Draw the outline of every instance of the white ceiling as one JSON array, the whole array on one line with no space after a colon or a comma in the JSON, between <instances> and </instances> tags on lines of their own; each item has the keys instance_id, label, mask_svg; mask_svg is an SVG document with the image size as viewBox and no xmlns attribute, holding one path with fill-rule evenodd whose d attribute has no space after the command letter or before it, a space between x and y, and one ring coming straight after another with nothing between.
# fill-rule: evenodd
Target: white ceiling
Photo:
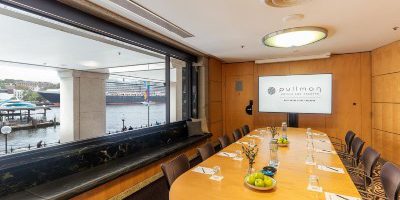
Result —
<instances>
[{"instance_id":1,"label":"white ceiling","mask_svg":"<svg viewBox=\"0 0 400 200\"><path fill-rule=\"evenodd\" d=\"M336 54L368 51L400 39L400 30L393 32L392 27L400 26L400 0L309 0L304 4L288 8L275 8L267 6L259 0L153 0L133 0L196 36L185 39L147 22L128 11L107 1L97 0L89 0L97 4L122 15L200 51L220 58L227 62L246 61L261 59L309 55L331 52ZM266 47L261 42L261 38L268 33L287 28L299 26L320 26L329 29L329 35L326 40L303 47L284 49ZM297 22L283 22L282 18L292 14L304 14L304 19Z\"/></svg>"}]
</instances>

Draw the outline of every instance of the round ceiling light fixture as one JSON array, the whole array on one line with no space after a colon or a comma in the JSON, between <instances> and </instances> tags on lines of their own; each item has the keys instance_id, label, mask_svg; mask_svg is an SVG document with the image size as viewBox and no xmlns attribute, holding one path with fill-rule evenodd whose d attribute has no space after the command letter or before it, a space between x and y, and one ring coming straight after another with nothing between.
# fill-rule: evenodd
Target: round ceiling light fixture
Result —
<instances>
[{"instance_id":1,"label":"round ceiling light fixture","mask_svg":"<svg viewBox=\"0 0 400 200\"><path fill-rule=\"evenodd\" d=\"M267 35L262 38L263 43L267 46L272 47L286 48L293 47L298 47L310 44L325 39L328 31L325 28L308 26L306 27L299 27L286 29L267 34Z\"/></svg>"},{"instance_id":2,"label":"round ceiling light fixture","mask_svg":"<svg viewBox=\"0 0 400 200\"><path fill-rule=\"evenodd\" d=\"M283 7L289 7L297 5L302 3L306 1L304 0L262 0L268 5L274 7L282 8Z\"/></svg>"}]
</instances>

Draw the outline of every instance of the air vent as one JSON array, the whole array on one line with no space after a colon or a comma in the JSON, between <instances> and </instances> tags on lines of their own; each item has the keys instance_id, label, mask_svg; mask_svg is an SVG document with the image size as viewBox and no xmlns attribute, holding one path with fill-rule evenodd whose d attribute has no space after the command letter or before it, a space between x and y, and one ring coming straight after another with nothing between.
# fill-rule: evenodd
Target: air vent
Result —
<instances>
[{"instance_id":1,"label":"air vent","mask_svg":"<svg viewBox=\"0 0 400 200\"><path fill-rule=\"evenodd\" d=\"M194 35L188 32L176 25L163 18L150 10L135 2L131 0L109 0L112 2L126 9L143 18L148 21L157 25L184 38L194 37Z\"/></svg>"},{"instance_id":2,"label":"air vent","mask_svg":"<svg viewBox=\"0 0 400 200\"><path fill-rule=\"evenodd\" d=\"M274 7L289 7L297 5L302 3L306 0L264 0L267 5Z\"/></svg>"}]
</instances>

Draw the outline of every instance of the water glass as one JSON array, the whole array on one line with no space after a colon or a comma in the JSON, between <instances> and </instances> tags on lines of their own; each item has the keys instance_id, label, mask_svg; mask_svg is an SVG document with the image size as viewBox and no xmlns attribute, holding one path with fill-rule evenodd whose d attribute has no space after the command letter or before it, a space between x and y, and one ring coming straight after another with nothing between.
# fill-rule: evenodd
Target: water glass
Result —
<instances>
[{"instance_id":1,"label":"water glass","mask_svg":"<svg viewBox=\"0 0 400 200\"><path fill-rule=\"evenodd\" d=\"M309 178L309 187L311 187L313 189L317 189L321 186L319 184L319 180L318 176L314 175L310 175Z\"/></svg>"},{"instance_id":2,"label":"water glass","mask_svg":"<svg viewBox=\"0 0 400 200\"><path fill-rule=\"evenodd\" d=\"M275 167L277 166L279 162L278 157L278 144L276 143L270 143L270 158L269 165Z\"/></svg>"},{"instance_id":3,"label":"water glass","mask_svg":"<svg viewBox=\"0 0 400 200\"><path fill-rule=\"evenodd\" d=\"M282 128L281 126L282 136L283 138L287 138L287 123L286 122L282 122Z\"/></svg>"},{"instance_id":4,"label":"water glass","mask_svg":"<svg viewBox=\"0 0 400 200\"><path fill-rule=\"evenodd\" d=\"M214 166L213 168L214 174L213 172L213 176L217 176L221 177L222 175L221 169L220 166Z\"/></svg>"},{"instance_id":5,"label":"water glass","mask_svg":"<svg viewBox=\"0 0 400 200\"><path fill-rule=\"evenodd\" d=\"M242 159L242 154L241 150L236 150L235 153L236 154L235 158L239 160Z\"/></svg>"},{"instance_id":6,"label":"water glass","mask_svg":"<svg viewBox=\"0 0 400 200\"><path fill-rule=\"evenodd\" d=\"M314 144L312 140L308 140L307 143L307 150L308 154L312 154L314 150Z\"/></svg>"},{"instance_id":7,"label":"water glass","mask_svg":"<svg viewBox=\"0 0 400 200\"><path fill-rule=\"evenodd\" d=\"M254 147L256 144L254 139L250 139L248 143L248 144L250 147Z\"/></svg>"}]
</instances>

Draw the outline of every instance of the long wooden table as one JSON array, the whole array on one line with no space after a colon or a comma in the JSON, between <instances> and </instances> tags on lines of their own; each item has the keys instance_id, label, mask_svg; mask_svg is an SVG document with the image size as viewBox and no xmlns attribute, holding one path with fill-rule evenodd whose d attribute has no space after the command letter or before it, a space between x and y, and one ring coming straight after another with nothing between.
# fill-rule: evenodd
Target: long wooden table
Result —
<instances>
[{"instance_id":1,"label":"long wooden table","mask_svg":"<svg viewBox=\"0 0 400 200\"><path fill-rule=\"evenodd\" d=\"M307 156L305 129L299 128L288 128L288 136L290 143L289 147L279 147L278 154L280 164L277 173L274 178L277 180L277 186L274 190L268 191L257 191L250 189L244 185L244 178L248 169L248 161L246 157L241 161L236 161L230 158L214 155L197 166L207 167L211 168L215 166L220 166L224 178L221 182L209 180L209 175L194 172L190 170L181 175L172 185L170 191L170 200L215 200L249 199L253 200L262 199L325 199L324 193L314 192L307 190L309 176L310 174L310 166L305 164L306 154ZM344 168L345 174L340 174L318 170L315 166L311 173L318 176L320 185L324 191L361 198L357 190L343 164L337 154L314 153L316 164L322 164L334 167ZM269 163L269 138L262 139L243 137L240 141L245 142L254 139L259 147L259 152L254 166L257 171ZM329 140L328 136L314 136L314 143L316 148L321 149L335 150L331 144L318 141L318 139ZM236 150L241 150L241 144L234 143L222 150L223 152L234 152ZM258 131L253 131L249 134L258 134ZM318 130L312 132L321 133Z\"/></svg>"}]
</instances>

